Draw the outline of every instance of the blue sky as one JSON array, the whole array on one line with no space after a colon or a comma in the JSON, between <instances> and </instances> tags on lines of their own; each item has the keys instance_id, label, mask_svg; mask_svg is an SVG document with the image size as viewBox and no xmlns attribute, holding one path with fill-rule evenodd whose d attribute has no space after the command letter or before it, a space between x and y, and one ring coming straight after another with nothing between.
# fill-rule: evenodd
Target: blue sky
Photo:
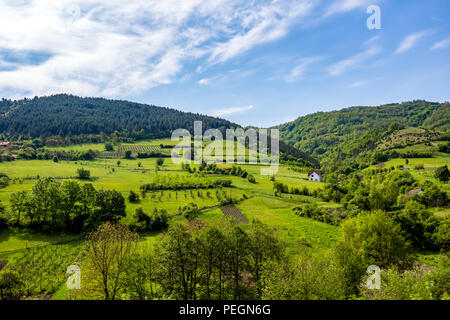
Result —
<instances>
[{"instance_id":1,"label":"blue sky","mask_svg":"<svg viewBox=\"0 0 450 320\"><path fill-rule=\"evenodd\" d=\"M421 99L441 102L450 100L450 2L445 0L380 0L342 0L338 1L300 0L270 0L246 1L228 0L100 1L0 0L0 97L10 98L61 93L124 99L223 117L243 125L269 126L283 123L312 112L332 110L358 105L375 105ZM381 30L369 30L366 25L368 5L378 5L381 11Z\"/></svg>"}]
</instances>

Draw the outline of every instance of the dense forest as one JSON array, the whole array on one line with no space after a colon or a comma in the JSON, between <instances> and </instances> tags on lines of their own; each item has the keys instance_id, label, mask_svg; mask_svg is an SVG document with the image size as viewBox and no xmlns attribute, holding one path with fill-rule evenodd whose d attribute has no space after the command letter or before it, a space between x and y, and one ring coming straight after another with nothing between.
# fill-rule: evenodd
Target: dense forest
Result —
<instances>
[{"instance_id":1,"label":"dense forest","mask_svg":"<svg viewBox=\"0 0 450 320\"><path fill-rule=\"evenodd\" d=\"M430 130L447 130L450 126L450 119L449 104L429 102L420 100L398 104L391 104L374 107L353 107L331 112L319 112L300 117L294 121L279 126L281 137L289 144L319 160L324 164L346 159L355 158L364 151L372 150L376 147L376 142L398 129L406 127L424 127Z\"/></svg>"},{"instance_id":2,"label":"dense forest","mask_svg":"<svg viewBox=\"0 0 450 320\"><path fill-rule=\"evenodd\" d=\"M203 122L204 128L217 128L221 129L239 126L225 120L198 114L183 112L168 108L116 100L110 100L102 98L83 98L71 95L60 94L50 96L19 100L10 100L4 99L0 101L0 133L16 136L35 138L45 138L55 136L64 138L68 137L88 135L110 135L116 133L120 136L137 139L170 137L173 130L183 128L192 131L195 119ZM78 142L75 137L74 142Z\"/></svg>"}]
</instances>

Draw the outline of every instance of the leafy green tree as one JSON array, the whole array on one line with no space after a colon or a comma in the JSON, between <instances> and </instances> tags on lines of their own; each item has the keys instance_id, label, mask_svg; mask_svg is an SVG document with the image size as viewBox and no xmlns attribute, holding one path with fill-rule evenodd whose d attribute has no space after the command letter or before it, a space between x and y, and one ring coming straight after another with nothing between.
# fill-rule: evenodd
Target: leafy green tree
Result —
<instances>
[{"instance_id":1,"label":"leafy green tree","mask_svg":"<svg viewBox=\"0 0 450 320\"><path fill-rule=\"evenodd\" d=\"M394 217L395 221L399 223L405 235L406 239L410 241L413 246L418 249L433 249L433 234L440 223L435 216L421 204L416 201L412 200L407 202L403 210Z\"/></svg>"},{"instance_id":2,"label":"leafy green tree","mask_svg":"<svg viewBox=\"0 0 450 320\"><path fill-rule=\"evenodd\" d=\"M363 213L353 218L346 219L341 225L344 235L344 241L346 245L360 255L364 263L368 266L373 264L382 267L386 267L394 265L402 267L408 267L410 263L410 243L403 237L400 225L393 221L393 219L383 211L376 211L372 213Z\"/></svg>"},{"instance_id":3,"label":"leafy green tree","mask_svg":"<svg viewBox=\"0 0 450 320\"><path fill-rule=\"evenodd\" d=\"M432 184L426 186L424 191L418 196L417 200L423 204L429 207L442 207L446 206L448 202L448 198L447 193L438 186L436 184Z\"/></svg>"},{"instance_id":4,"label":"leafy green tree","mask_svg":"<svg viewBox=\"0 0 450 320\"><path fill-rule=\"evenodd\" d=\"M162 158L158 158L157 161L157 166L162 166L164 163L164 159Z\"/></svg>"},{"instance_id":5,"label":"leafy green tree","mask_svg":"<svg viewBox=\"0 0 450 320\"><path fill-rule=\"evenodd\" d=\"M131 154L132 156L132 151L128 150L126 150L125 153L125 157L126 159L130 159L132 157Z\"/></svg>"},{"instance_id":6,"label":"leafy green tree","mask_svg":"<svg viewBox=\"0 0 450 320\"><path fill-rule=\"evenodd\" d=\"M105 150L108 151L114 151L114 147L112 143L111 142L107 142L106 144L105 142Z\"/></svg>"},{"instance_id":7,"label":"leafy green tree","mask_svg":"<svg viewBox=\"0 0 450 320\"><path fill-rule=\"evenodd\" d=\"M28 193L25 191L21 191L13 193L12 193L10 197L10 207L12 212L16 214L16 224L20 226L20 221L22 213L24 213L28 196Z\"/></svg>"},{"instance_id":8,"label":"leafy green tree","mask_svg":"<svg viewBox=\"0 0 450 320\"><path fill-rule=\"evenodd\" d=\"M249 250L248 267L252 276L252 280L256 285L257 293L257 297L261 298L262 293L261 278L265 263L270 260L280 260L284 253L284 248L277 235L273 229L262 223L258 220L252 220L251 226L249 234Z\"/></svg>"},{"instance_id":9,"label":"leafy green tree","mask_svg":"<svg viewBox=\"0 0 450 320\"><path fill-rule=\"evenodd\" d=\"M125 200L121 193L117 191L113 190L100 190L96 192L95 203L95 208L93 212L87 219L85 222L85 229L90 230L104 223L109 222L117 223L121 218L126 216L126 211Z\"/></svg>"},{"instance_id":10,"label":"leafy green tree","mask_svg":"<svg viewBox=\"0 0 450 320\"><path fill-rule=\"evenodd\" d=\"M226 278L225 278L227 269L225 259L225 239L224 230L220 226L212 225L201 229L197 235L200 245L202 273L205 275L201 280L202 287L200 288L199 297L201 299L223 299L225 295Z\"/></svg>"},{"instance_id":11,"label":"leafy green tree","mask_svg":"<svg viewBox=\"0 0 450 320\"><path fill-rule=\"evenodd\" d=\"M19 273L12 270L3 269L5 270L0 271L0 300L7 300L5 299L18 300L23 296L24 292L24 282Z\"/></svg>"},{"instance_id":12,"label":"leafy green tree","mask_svg":"<svg viewBox=\"0 0 450 320\"><path fill-rule=\"evenodd\" d=\"M185 218L190 221L195 220L201 213L200 209L198 207L195 203L192 202L182 207L182 213Z\"/></svg>"},{"instance_id":13,"label":"leafy green tree","mask_svg":"<svg viewBox=\"0 0 450 320\"><path fill-rule=\"evenodd\" d=\"M137 234L132 232L124 225L106 222L90 233L84 243L84 249L86 256L86 277L91 280L87 286L83 286L84 294L90 295L97 294L104 300L113 300L117 299L124 288L124 284L123 280L127 272L127 262L129 257L135 250L138 238Z\"/></svg>"},{"instance_id":14,"label":"leafy green tree","mask_svg":"<svg viewBox=\"0 0 450 320\"><path fill-rule=\"evenodd\" d=\"M134 203L139 201L139 195L132 190L131 190L128 196L128 198L130 202Z\"/></svg>"},{"instance_id":15,"label":"leafy green tree","mask_svg":"<svg viewBox=\"0 0 450 320\"><path fill-rule=\"evenodd\" d=\"M446 182L448 181L450 177L450 173L447 165L446 165L438 168L435 173L435 177L442 182Z\"/></svg>"},{"instance_id":16,"label":"leafy green tree","mask_svg":"<svg viewBox=\"0 0 450 320\"><path fill-rule=\"evenodd\" d=\"M79 203L81 203L82 197L82 190L78 182L70 180L65 180L61 185L61 209L64 215L65 219L65 223L66 227L69 227L72 219L78 212L81 208L80 209Z\"/></svg>"},{"instance_id":17,"label":"leafy green tree","mask_svg":"<svg viewBox=\"0 0 450 320\"><path fill-rule=\"evenodd\" d=\"M404 273L400 272L395 268L390 268L386 270L381 269L381 288L376 290L370 289L366 287L367 277L369 276L364 277L361 283L361 289L362 297L366 300L401 300L430 299L431 295L426 286L420 273L416 271L408 271Z\"/></svg>"},{"instance_id":18,"label":"leafy green tree","mask_svg":"<svg viewBox=\"0 0 450 320\"><path fill-rule=\"evenodd\" d=\"M434 243L439 247L446 251L450 251L450 218L448 217L447 217L442 219L438 227L437 227L433 236Z\"/></svg>"},{"instance_id":19,"label":"leafy green tree","mask_svg":"<svg viewBox=\"0 0 450 320\"><path fill-rule=\"evenodd\" d=\"M6 208L2 204L0 199L0 229L7 228L8 226L9 220L5 213L6 213Z\"/></svg>"},{"instance_id":20,"label":"leafy green tree","mask_svg":"<svg viewBox=\"0 0 450 320\"><path fill-rule=\"evenodd\" d=\"M200 282L200 250L199 242L194 240L186 225L177 223L171 226L157 249L156 255L158 258L158 263L161 267L158 271L158 278L164 293L176 299L196 299L198 286Z\"/></svg>"},{"instance_id":21,"label":"leafy green tree","mask_svg":"<svg viewBox=\"0 0 450 320\"><path fill-rule=\"evenodd\" d=\"M342 277L342 286L344 290L345 297L348 299L356 296L359 292L359 287L361 279L365 275L367 267L367 263L364 263L362 255L357 252L346 242L341 242L336 245L333 253L333 257L336 262L336 264L341 273Z\"/></svg>"},{"instance_id":22,"label":"leafy green tree","mask_svg":"<svg viewBox=\"0 0 450 320\"><path fill-rule=\"evenodd\" d=\"M262 298L270 300L339 300L345 298L344 291L343 279L341 271L329 257L316 254L314 255L303 250L298 256L290 258L286 258L280 261L272 260L265 265L263 277L263 291Z\"/></svg>"},{"instance_id":23,"label":"leafy green tree","mask_svg":"<svg viewBox=\"0 0 450 320\"><path fill-rule=\"evenodd\" d=\"M129 294L132 298L136 298L140 300L151 300L157 298L158 294L155 286L156 280L157 265L156 262L157 260L152 249L146 246L144 246L135 251L126 258L125 265L126 272L123 275L122 285L125 292Z\"/></svg>"},{"instance_id":24,"label":"leafy green tree","mask_svg":"<svg viewBox=\"0 0 450 320\"><path fill-rule=\"evenodd\" d=\"M90 171L86 169L82 168L78 168L80 169L77 169L77 174L79 179L83 179L85 180L90 178Z\"/></svg>"},{"instance_id":25,"label":"leafy green tree","mask_svg":"<svg viewBox=\"0 0 450 320\"><path fill-rule=\"evenodd\" d=\"M241 227L236 225L227 230L226 235L226 261L229 269L233 291L233 299L240 299L243 294L243 272L246 268L248 264L250 245L250 240L247 234Z\"/></svg>"}]
</instances>

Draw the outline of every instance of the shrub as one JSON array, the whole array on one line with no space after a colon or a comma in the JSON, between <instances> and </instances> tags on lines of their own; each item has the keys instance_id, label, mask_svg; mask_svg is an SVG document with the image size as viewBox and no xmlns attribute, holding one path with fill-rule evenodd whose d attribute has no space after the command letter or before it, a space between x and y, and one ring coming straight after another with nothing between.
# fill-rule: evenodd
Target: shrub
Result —
<instances>
[{"instance_id":1,"label":"shrub","mask_svg":"<svg viewBox=\"0 0 450 320\"><path fill-rule=\"evenodd\" d=\"M105 150L108 151L114 151L114 147L112 143L111 142L107 142L106 144L105 142Z\"/></svg>"},{"instance_id":2,"label":"shrub","mask_svg":"<svg viewBox=\"0 0 450 320\"><path fill-rule=\"evenodd\" d=\"M185 218L190 221L194 220L195 219L199 216L201 212L196 204L191 202L192 203L190 203L182 208L182 213Z\"/></svg>"},{"instance_id":3,"label":"shrub","mask_svg":"<svg viewBox=\"0 0 450 320\"><path fill-rule=\"evenodd\" d=\"M126 150L125 153L125 157L126 159L130 159L132 154L133 153L129 150Z\"/></svg>"},{"instance_id":4,"label":"shrub","mask_svg":"<svg viewBox=\"0 0 450 320\"><path fill-rule=\"evenodd\" d=\"M440 167L436 170L435 175L436 178L442 182L446 182L448 181L450 177L450 173L448 168L446 164L445 166Z\"/></svg>"},{"instance_id":5,"label":"shrub","mask_svg":"<svg viewBox=\"0 0 450 320\"><path fill-rule=\"evenodd\" d=\"M131 190L129 194L128 198L130 202L134 203L139 201L139 195L133 191Z\"/></svg>"},{"instance_id":6,"label":"shrub","mask_svg":"<svg viewBox=\"0 0 450 320\"><path fill-rule=\"evenodd\" d=\"M78 178L81 179L89 179L90 177L90 171L86 169L82 168L79 168L77 171Z\"/></svg>"}]
</instances>

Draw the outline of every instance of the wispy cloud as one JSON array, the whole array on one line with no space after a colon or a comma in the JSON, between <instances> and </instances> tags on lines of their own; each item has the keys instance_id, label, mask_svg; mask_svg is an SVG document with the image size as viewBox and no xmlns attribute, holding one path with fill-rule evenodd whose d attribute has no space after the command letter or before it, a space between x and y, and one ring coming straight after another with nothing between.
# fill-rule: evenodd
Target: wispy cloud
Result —
<instances>
[{"instance_id":1,"label":"wispy cloud","mask_svg":"<svg viewBox=\"0 0 450 320\"><path fill-rule=\"evenodd\" d=\"M397 54L401 54L413 48L418 42L420 40L431 32L427 31L421 31L423 32L419 32L411 34L405 37L402 41L397 48L395 52Z\"/></svg>"},{"instance_id":2,"label":"wispy cloud","mask_svg":"<svg viewBox=\"0 0 450 320\"><path fill-rule=\"evenodd\" d=\"M369 59L377 55L381 51L381 47L371 47L363 52L348 58L340 61L334 64L330 67L328 71L331 76L337 76L342 74L361 65Z\"/></svg>"},{"instance_id":3,"label":"wispy cloud","mask_svg":"<svg viewBox=\"0 0 450 320\"><path fill-rule=\"evenodd\" d=\"M254 108L253 104L248 106L236 107L225 108L217 110L211 113L212 116L222 117L245 112Z\"/></svg>"},{"instance_id":4,"label":"wispy cloud","mask_svg":"<svg viewBox=\"0 0 450 320\"><path fill-rule=\"evenodd\" d=\"M214 76L216 77L207 78L203 78L199 80L198 79L198 84L206 86L212 85L216 79L217 80L220 77L218 76Z\"/></svg>"},{"instance_id":5,"label":"wispy cloud","mask_svg":"<svg viewBox=\"0 0 450 320\"><path fill-rule=\"evenodd\" d=\"M354 82L348 85L348 88L359 88L365 86L367 83L367 81L358 81Z\"/></svg>"},{"instance_id":6,"label":"wispy cloud","mask_svg":"<svg viewBox=\"0 0 450 320\"><path fill-rule=\"evenodd\" d=\"M450 44L450 38L448 38L434 44L430 49L431 50L436 50L445 48L449 46Z\"/></svg>"},{"instance_id":7,"label":"wispy cloud","mask_svg":"<svg viewBox=\"0 0 450 320\"><path fill-rule=\"evenodd\" d=\"M365 0L338 0L328 7L325 13L325 16L330 16L334 14L341 13L353 10L362 7L367 7L369 4L373 4L373 1Z\"/></svg>"},{"instance_id":8,"label":"wispy cloud","mask_svg":"<svg viewBox=\"0 0 450 320\"><path fill-rule=\"evenodd\" d=\"M225 62L261 44L279 39L288 33L291 27L301 21L301 17L307 16L317 4L317 0L289 0L281 1L263 0L256 2L232 0L203 1L199 0L169 0L159 1L137 0L127 2L120 0L53 0L19 1L0 1L0 18L2 29L0 40L0 48L19 54L26 52L46 53L46 59L36 64L13 64L9 61L2 61L0 72L0 91L20 92L28 96L62 92L85 95L121 96L135 94L159 85L173 83L184 70L186 62L196 61L200 71L202 66Z\"/></svg>"},{"instance_id":9,"label":"wispy cloud","mask_svg":"<svg viewBox=\"0 0 450 320\"><path fill-rule=\"evenodd\" d=\"M232 32L233 36L227 41L216 45L209 58L210 63L223 62L247 51L254 46L279 39L285 35L291 25L298 22L298 20L310 14L312 9L316 7L317 1L306 0L300 1L273 1L270 5L262 7L259 11L255 10L249 14L245 11L241 13L246 16L243 20L243 29L236 32Z\"/></svg>"},{"instance_id":10,"label":"wispy cloud","mask_svg":"<svg viewBox=\"0 0 450 320\"><path fill-rule=\"evenodd\" d=\"M297 63L286 76L283 77L284 81L289 82L287 83L293 82L304 75L307 69L310 65L319 61L323 59L321 55L316 57L312 57L304 58L300 59Z\"/></svg>"}]
</instances>

